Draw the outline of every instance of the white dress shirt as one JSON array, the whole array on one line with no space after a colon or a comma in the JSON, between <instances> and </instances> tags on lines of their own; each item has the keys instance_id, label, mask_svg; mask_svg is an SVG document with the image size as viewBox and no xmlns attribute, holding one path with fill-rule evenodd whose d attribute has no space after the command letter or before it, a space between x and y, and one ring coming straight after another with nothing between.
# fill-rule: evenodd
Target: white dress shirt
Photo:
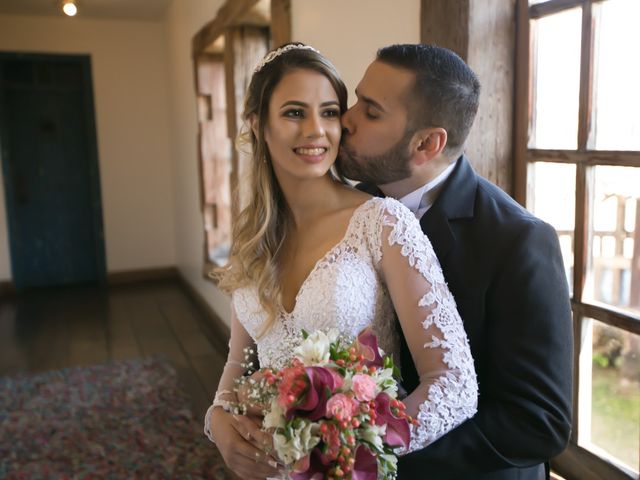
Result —
<instances>
[{"instance_id":1,"label":"white dress shirt","mask_svg":"<svg viewBox=\"0 0 640 480\"><path fill-rule=\"evenodd\" d=\"M458 161L451 163L444 171L431 181L399 199L399 201L412 211L418 220L419 220L433 204L437 198L445 181L450 175Z\"/></svg>"}]
</instances>

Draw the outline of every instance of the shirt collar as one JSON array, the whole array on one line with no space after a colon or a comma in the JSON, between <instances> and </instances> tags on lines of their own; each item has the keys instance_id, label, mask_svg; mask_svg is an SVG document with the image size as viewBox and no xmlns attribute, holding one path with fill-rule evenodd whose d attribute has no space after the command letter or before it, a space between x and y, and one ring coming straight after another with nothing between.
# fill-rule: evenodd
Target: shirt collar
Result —
<instances>
[{"instance_id":1,"label":"shirt collar","mask_svg":"<svg viewBox=\"0 0 640 480\"><path fill-rule=\"evenodd\" d=\"M433 205L440 191L442 186L453 170L457 162L452 162L448 167L435 178L429 182L399 199L408 209L412 211L419 220L425 212Z\"/></svg>"}]
</instances>

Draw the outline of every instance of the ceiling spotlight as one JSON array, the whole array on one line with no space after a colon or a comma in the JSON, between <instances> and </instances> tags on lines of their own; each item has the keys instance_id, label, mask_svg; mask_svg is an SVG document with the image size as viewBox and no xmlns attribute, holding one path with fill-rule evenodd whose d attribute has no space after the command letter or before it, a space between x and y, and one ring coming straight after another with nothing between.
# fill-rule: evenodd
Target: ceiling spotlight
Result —
<instances>
[{"instance_id":1,"label":"ceiling spotlight","mask_svg":"<svg viewBox=\"0 0 640 480\"><path fill-rule=\"evenodd\" d=\"M65 14L71 17L75 16L76 15L78 10L76 5L75 0L64 0L62 5L62 9Z\"/></svg>"}]
</instances>

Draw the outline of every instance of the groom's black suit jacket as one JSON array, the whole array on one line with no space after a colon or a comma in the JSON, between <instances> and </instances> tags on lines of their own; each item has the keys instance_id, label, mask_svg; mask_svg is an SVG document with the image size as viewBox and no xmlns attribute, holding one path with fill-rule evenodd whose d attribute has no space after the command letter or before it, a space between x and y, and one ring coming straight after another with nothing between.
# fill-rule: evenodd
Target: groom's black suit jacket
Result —
<instances>
[{"instance_id":1,"label":"groom's black suit jacket","mask_svg":"<svg viewBox=\"0 0 640 480\"><path fill-rule=\"evenodd\" d=\"M424 449L399 458L398 479L454 479L529 480L545 478L545 461L563 451L570 435L572 395L572 321L568 291L557 235L552 227L530 214L501 190L475 173L465 156L461 156L433 206L421 219L421 227L432 243L465 325L478 377L479 397L478 411L475 416ZM401 353L403 382L407 391L412 391L419 382L410 353L404 340ZM379 190L362 186L364 191L380 194Z\"/></svg>"}]
</instances>

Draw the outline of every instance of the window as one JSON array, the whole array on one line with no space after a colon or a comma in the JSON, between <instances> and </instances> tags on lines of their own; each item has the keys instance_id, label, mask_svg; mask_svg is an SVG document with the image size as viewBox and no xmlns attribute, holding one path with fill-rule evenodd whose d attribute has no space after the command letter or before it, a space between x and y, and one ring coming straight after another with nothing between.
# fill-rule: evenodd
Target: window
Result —
<instances>
[{"instance_id":1,"label":"window","mask_svg":"<svg viewBox=\"0 0 640 480\"><path fill-rule=\"evenodd\" d=\"M516 143L515 188L517 200L557 229L572 299L575 338L574 421L572 436L568 450L552 462L553 469L568 478L637 478L640 467L640 114L640 64L631 53L633 45L640 45L640 30L636 25L640 15L640 0L562 0L532 1L520 0L518 4L518 65L516 95Z\"/></svg>"}]
</instances>

